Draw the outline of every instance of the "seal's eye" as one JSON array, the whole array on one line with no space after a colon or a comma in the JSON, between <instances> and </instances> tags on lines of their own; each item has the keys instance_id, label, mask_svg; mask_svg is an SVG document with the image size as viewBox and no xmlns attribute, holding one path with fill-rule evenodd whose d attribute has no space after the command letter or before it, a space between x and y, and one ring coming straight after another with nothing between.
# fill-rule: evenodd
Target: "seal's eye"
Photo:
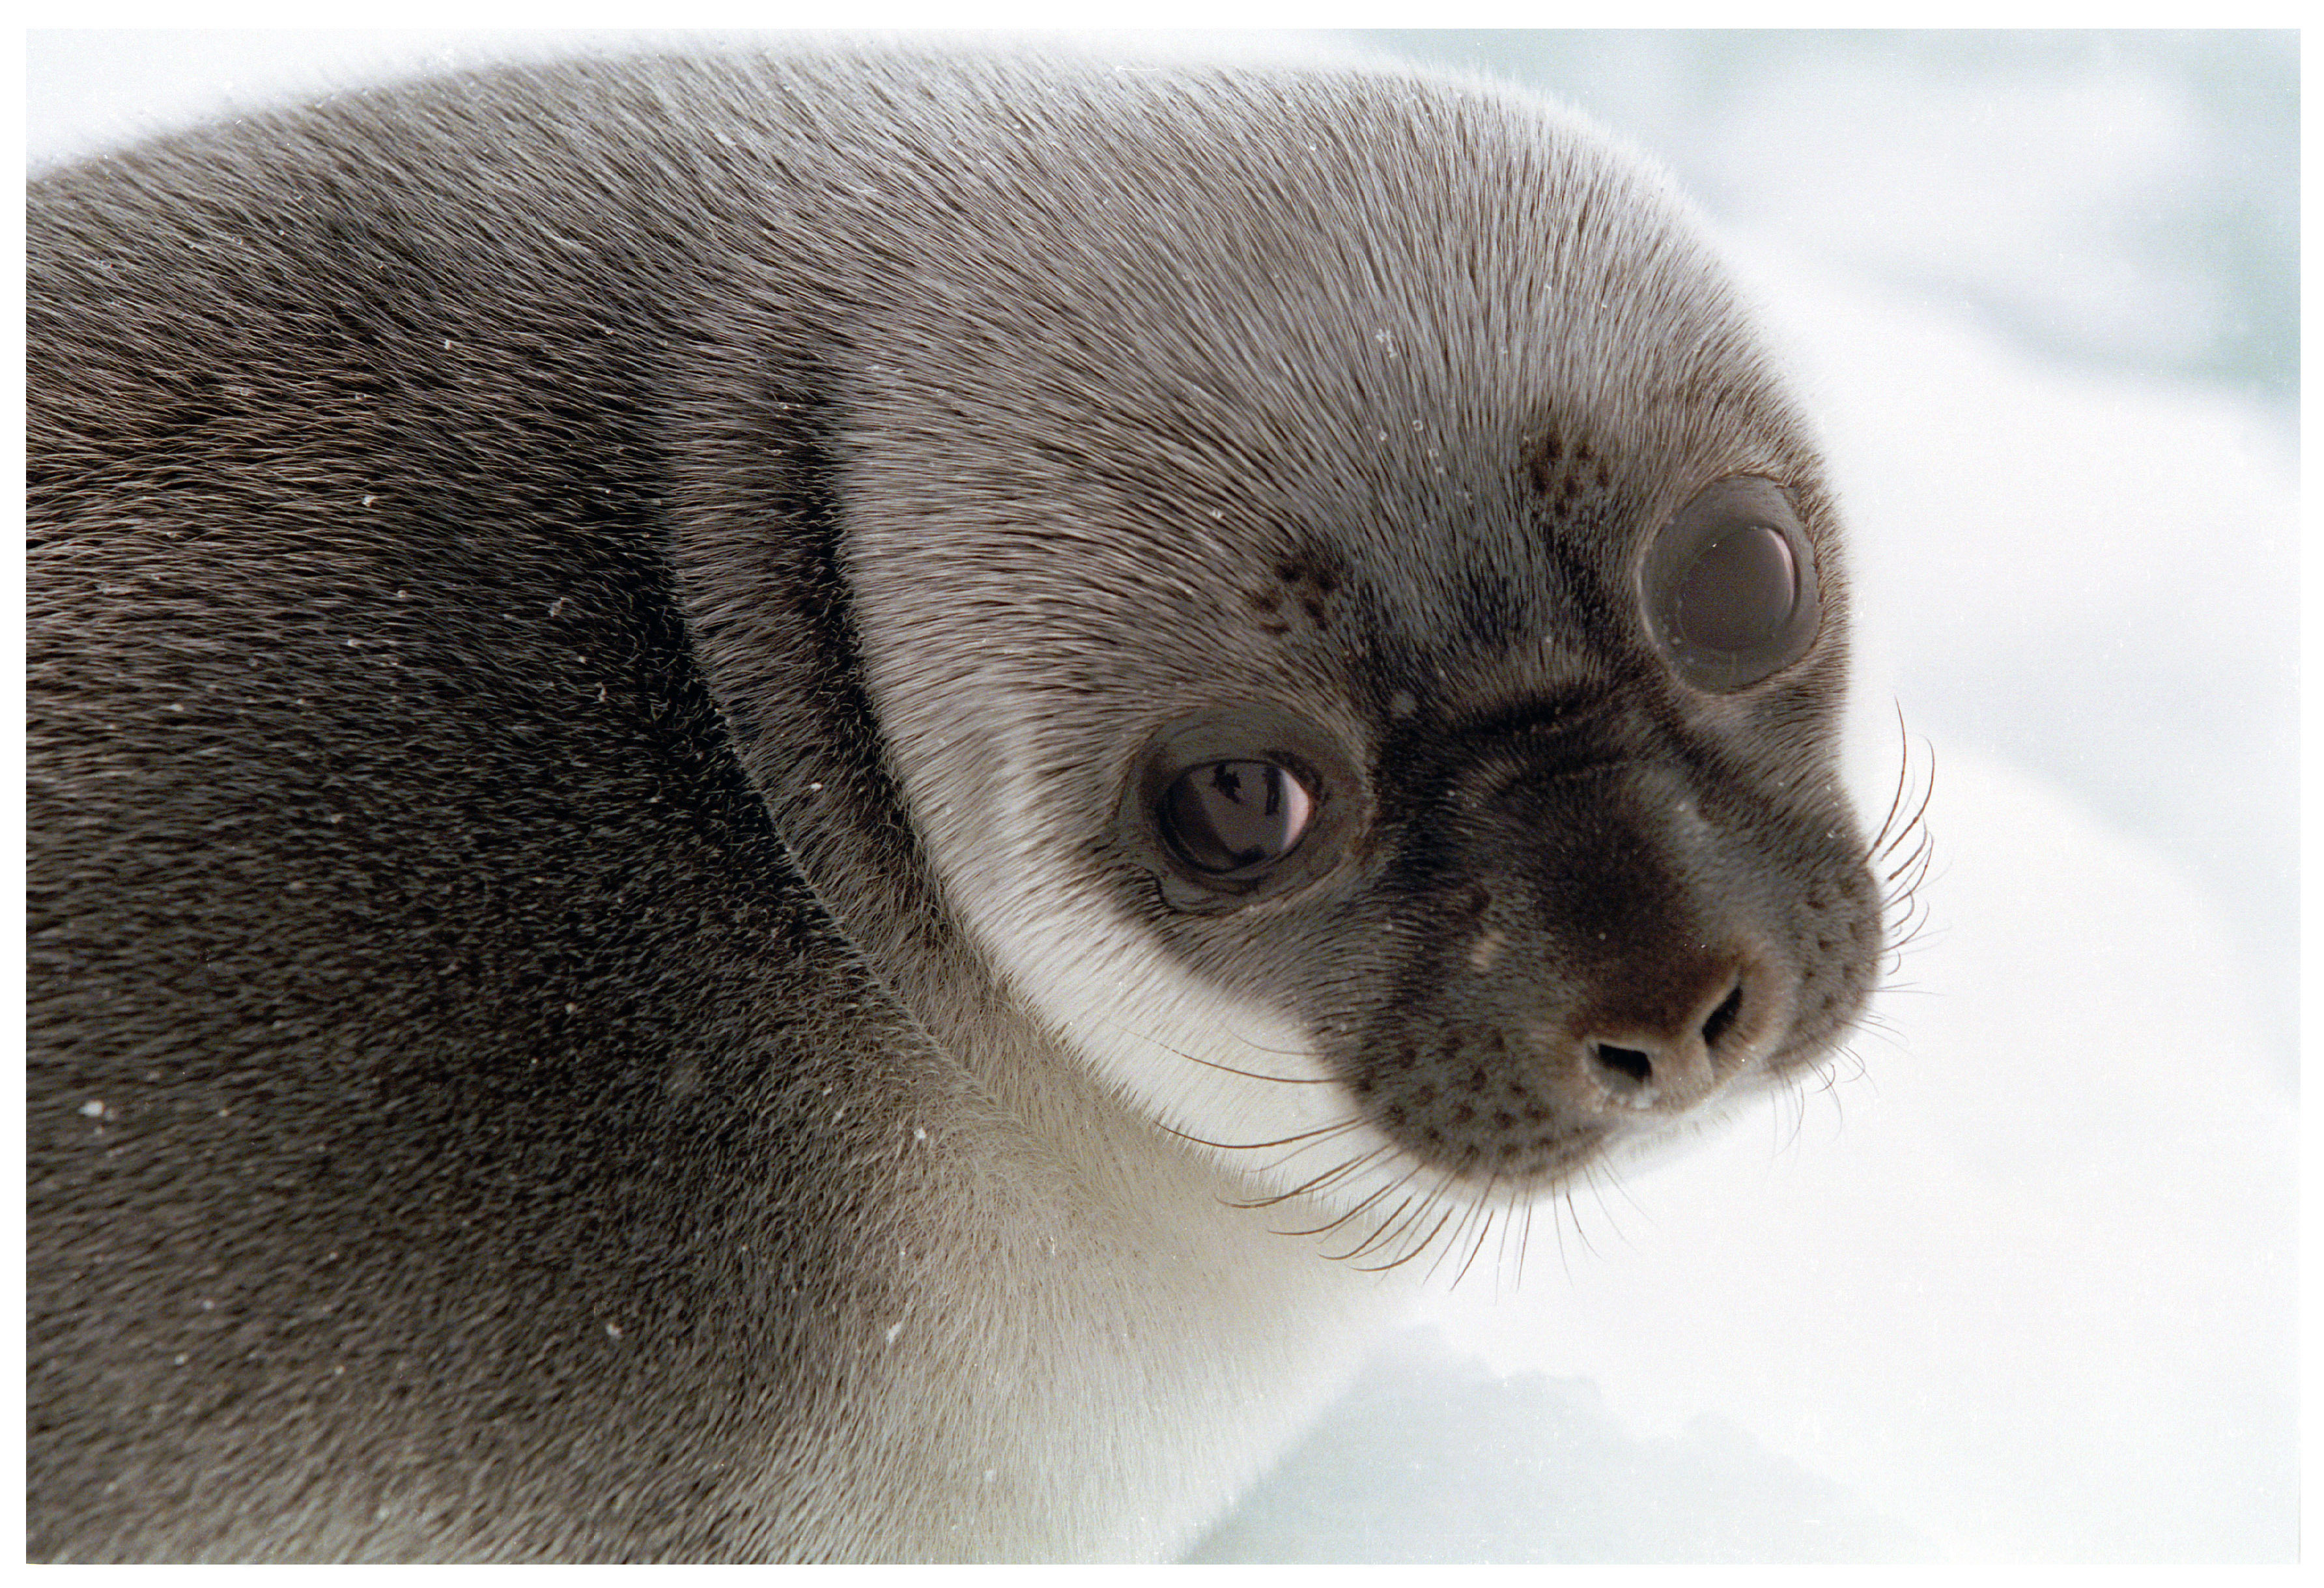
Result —
<instances>
[{"instance_id":1,"label":"seal's eye","mask_svg":"<svg viewBox=\"0 0 2324 1588\"><path fill-rule=\"evenodd\" d=\"M1174 911L1200 916L1223 914L1271 900L1289 901L1341 871L1370 818L1369 785L1345 740L1323 724L1267 701L1213 705L1162 725L1127 764L1115 817L1116 854L1152 881L1155 895L1142 880L1133 884L1141 898L1155 897Z\"/></svg>"},{"instance_id":2,"label":"seal's eye","mask_svg":"<svg viewBox=\"0 0 2324 1588\"><path fill-rule=\"evenodd\" d=\"M1819 630L1821 613L1813 550L1784 490L1769 480L1738 475L1708 486L1675 515L1649 549L1640 575L1649 628L1679 676L1698 688L1724 693L1757 683L1796 661L1812 646Z\"/></svg>"},{"instance_id":3,"label":"seal's eye","mask_svg":"<svg viewBox=\"0 0 2324 1588\"><path fill-rule=\"evenodd\" d=\"M1796 605L1798 593L1795 562L1782 534L1764 524L1746 524L1729 531L1699 553L1674 589L1671 617L1678 636L1689 645L1712 651L1742 651L1759 645L1780 633Z\"/></svg>"},{"instance_id":4,"label":"seal's eye","mask_svg":"<svg viewBox=\"0 0 2324 1588\"><path fill-rule=\"evenodd\" d=\"M1164 833L1181 858L1197 872L1221 876L1263 867L1288 854L1304 836L1314 809L1314 798L1296 774L1270 762L1240 760L1213 762L1186 770L1169 785L1158 813Z\"/></svg>"}]
</instances>

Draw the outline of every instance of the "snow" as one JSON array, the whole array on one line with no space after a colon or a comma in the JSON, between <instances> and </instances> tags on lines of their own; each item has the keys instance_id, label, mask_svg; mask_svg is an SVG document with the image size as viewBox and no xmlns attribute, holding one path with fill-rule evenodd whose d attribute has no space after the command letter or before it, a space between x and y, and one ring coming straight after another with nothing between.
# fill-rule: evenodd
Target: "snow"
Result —
<instances>
[{"instance_id":1,"label":"snow","mask_svg":"<svg viewBox=\"0 0 2324 1588\"><path fill-rule=\"evenodd\" d=\"M1824 429L1852 526L1859 679L1849 752L1861 801L1876 821L1895 784L1901 713L1917 780L1933 768L1927 922L1830 1089L1747 1117L1686 1158L1543 1210L1521 1289L1475 1275L1383 1351L1323 1425L1199 1549L1199 1558L1253 1561L2286 1561L2297 1558L2297 923L2296 45L2287 34L1696 34L1374 35L1361 47L1476 60L1570 96L1670 160L1718 226ZM34 164L227 103L446 59L443 35L33 36L28 43L28 152Z\"/></svg>"}]
</instances>

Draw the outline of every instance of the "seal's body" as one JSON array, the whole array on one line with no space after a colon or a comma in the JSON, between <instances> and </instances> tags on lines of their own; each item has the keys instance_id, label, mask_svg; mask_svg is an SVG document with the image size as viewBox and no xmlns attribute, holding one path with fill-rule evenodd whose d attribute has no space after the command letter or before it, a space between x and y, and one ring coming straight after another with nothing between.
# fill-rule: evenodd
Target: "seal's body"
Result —
<instances>
[{"instance_id":1,"label":"seal's body","mask_svg":"<svg viewBox=\"0 0 2324 1588\"><path fill-rule=\"evenodd\" d=\"M1330 1390L1397 1278L1505 1249L1528 1200L1756 1079L1797 1075L1839 1040L1870 985L1879 904L1832 769L1844 639L1836 523L1811 448L1672 201L1569 119L1508 96L1431 79L854 57L585 64L426 83L156 144L36 181L28 217L30 616L29 1549L37 1557L930 1558L1158 1556L1182 1546Z\"/></svg>"}]
</instances>

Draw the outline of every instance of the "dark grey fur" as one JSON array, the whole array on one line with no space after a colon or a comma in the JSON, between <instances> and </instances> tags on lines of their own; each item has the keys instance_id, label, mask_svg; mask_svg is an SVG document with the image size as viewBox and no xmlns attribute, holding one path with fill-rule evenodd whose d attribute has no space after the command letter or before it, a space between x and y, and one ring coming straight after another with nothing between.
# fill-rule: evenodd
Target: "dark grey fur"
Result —
<instances>
[{"instance_id":1,"label":"dark grey fur","mask_svg":"<svg viewBox=\"0 0 2324 1588\"><path fill-rule=\"evenodd\" d=\"M1830 749L1844 662L1836 525L1812 448L1691 245L1520 101L1425 80L871 59L589 65L435 82L161 143L36 181L29 210L30 845L29 1551L36 1557L458 1556L683 1559L1090 1552L1121 1536L1086 1518L977 1524L982 1457L923 1439L916 1396L982 1397L975 1228L949 1211L1038 1181L1068 1214L1087 1193L1038 1109L1120 1110L993 973L927 866L862 665L862 590L935 632L1013 600L988 632L1051 656L1061 756L1046 807L1097 892L1181 972L1296 1011L1357 1110L1431 1170L1534 1188L1590 1160L1600 1140L1512 1050L1518 1024L1697 1000L1705 971L1656 946L1748 930L1797 1012L1766 1068L1796 1072L1839 1039L1869 985L1878 910ZM1271 912L1173 909L1119 812L1126 762L1208 672L1342 727L1349 846L1330 882ZM1646 644L1631 590L1643 539L1695 485L1743 468L1783 481L1826 564L1826 642L1777 680L1734 697L1690 694ZM1165 1294L1180 1251L1163 1233L1087 1260ZM1124 1401L1110 1437L1131 1444L1235 1408ZM1132 1118L1105 1163L1194 1150ZM1135 1316L1060 1354L1118 1353L1136 1370ZM1473 976L1457 952L1484 919L1511 948ZM929 1312L968 1343L912 1357ZM963 1471L922 1505L895 1473ZM1282 1239L1285 1265L1322 1265L1317 1242ZM1682 804L1723 837L1673 836ZM1070 1269L1042 1303L1077 1316ZM1038 1342L1010 1362L1042 1394ZM877 483L921 471L927 502Z\"/></svg>"}]
</instances>

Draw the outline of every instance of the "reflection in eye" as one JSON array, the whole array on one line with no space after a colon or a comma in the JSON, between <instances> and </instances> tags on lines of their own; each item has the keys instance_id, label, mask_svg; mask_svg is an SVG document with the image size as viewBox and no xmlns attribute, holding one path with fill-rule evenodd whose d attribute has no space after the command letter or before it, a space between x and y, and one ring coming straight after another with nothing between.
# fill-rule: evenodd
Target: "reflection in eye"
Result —
<instances>
[{"instance_id":1,"label":"reflection in eye","mask_svg":"<svg viewBox=\"0 0 2324 1588\"><path fill-rule=\"evenodd\" d=\"M1313 817L1314 797L1296 776L1275 763L1259 761L1221 761L1192 768L1173 781L1162 802L1162 826L1182 859L1199 872L1218 875L1272 863L1294 849Z\"/></svg>"}]
</instances>

